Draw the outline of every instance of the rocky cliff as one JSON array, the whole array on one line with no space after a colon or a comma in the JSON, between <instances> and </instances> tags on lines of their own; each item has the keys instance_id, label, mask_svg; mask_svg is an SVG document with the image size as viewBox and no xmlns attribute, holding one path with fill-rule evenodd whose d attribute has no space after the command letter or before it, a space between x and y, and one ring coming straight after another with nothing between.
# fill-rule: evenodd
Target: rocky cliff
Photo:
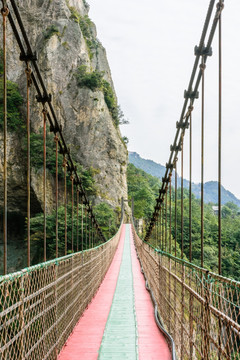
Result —
<instances>
[{"instance_id":1,"label":"rocky cliff","mask_svg":"<svg viewBox=\"0 0 240 360\"><path fill-rule=\"evenodd\" d=\"M85 168L94 167L97 187L97 196L92 200L98 202L103 200L115 208L120 206L121 197L127 198L126 168L128 160L126 147L121 139L121 135L103 91L99 86L92 87L80 83L78 77L79 69L83 69L88 74L95 73L103 79L115 96L114 86L112 80L105 49L97 38L96 28L88 16L89 7L85 0L18 0L17 2L21 16L33 49L38 55L38 64L48 90L53 96L53 105L59 121L63 128L63 132L66 142L70 147L73 158ZM26 206L26 195L25 191L26 177L25 165L20 150L23 145L25 135L23 132L20 137L11 132L8 141L8 178L9 212L25 214ZM18 84L21 95L25 99L26 83L25 66L19 60L19 49L11 30L8 24L8 80ZM32 212L38 212L42 204L41 170L33 170L31 176L32 190ZM32 86L31 100L31 128L36 133L42 125L41 108L35 101L36 93ZM52 208L54 183L48 173L48 210ZM2 176L3 158L3 152L1 147L0 166L0 176ZM22 112L25 117L25 100L22 106ZM3 200L0 195L0 206Z\"/></svg>"}]
</instances>

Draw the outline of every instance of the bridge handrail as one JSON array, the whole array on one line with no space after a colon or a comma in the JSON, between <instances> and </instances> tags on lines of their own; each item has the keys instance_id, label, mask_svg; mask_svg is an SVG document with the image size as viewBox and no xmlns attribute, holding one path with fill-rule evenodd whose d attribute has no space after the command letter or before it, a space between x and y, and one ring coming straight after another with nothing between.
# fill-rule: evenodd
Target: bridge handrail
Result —
<instances>
[{"instance_id":1,"label":"bridge handrail","mask_svg":"<svg viewBox=\"0 0 240 360\"><path fill-rule=\"evenodd\" d=\"M117 234L106 242L91 249L69 255L24 269L18 272L0 277L0 353L4 358L11 358L11 360L26 359L55 359L59 353L85 309L91 301L104 277L115 253L120 236L121 225Z\"/></svg>"},{"instance_id":2,"label":"bridge handrail","mask_svg":"<svg viewBox=\"0 0 240 360\"><path fill-rule=\"evenodd\" d=\"M16 278L24 276L26 273L30 273L36 270L42 269L52 265L58 265L62 261L67 260L79 254L83 254L98 248L102 247L113 239L119 232L121 228L122 224L122 222L116 234L111 238L105 242L98 245L92 248L81 251L76 252L57 258L51 260L27 267L19 271L14 272L6 275L0 275L0 284L7 281L12 280Z\"/></svg>"},{"instance_id":3,"label":"bridge handrail","mask_svg":"<svg viewBox=\"0 0 240 360\"><path fill-rule=\"evenodd\" d=\"M205 359L209 359L208 355L211 348L211 356L220 356L221 359L239 359L235 356L240 353L240 316L239 311L240 289L240 282L221 276L156 248L135 234L135 240L136 246L146 277L155 297L163 324L174 340L177 354L180 358L186 354L190 359L199 356Z\"/></svg>"}]
</instances>

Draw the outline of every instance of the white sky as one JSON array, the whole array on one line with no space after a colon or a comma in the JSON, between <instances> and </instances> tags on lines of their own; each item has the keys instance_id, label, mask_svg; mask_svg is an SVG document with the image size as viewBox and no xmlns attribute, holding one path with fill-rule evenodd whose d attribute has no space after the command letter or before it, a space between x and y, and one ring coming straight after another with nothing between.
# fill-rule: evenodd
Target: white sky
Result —
<instances>
[{"instance_id":1,"label":"white sky","mask_svg":"<svg viewBox=\"0 0 240 360\"><path fill-rule=\"evenodd\" d=\"M97 26L98 36L106 50L119 103L130 124L122 127L122 134L129 138L129 150L138 152L141 156L155 161L164 165L168 160L170 152L169 147L175 136L176 124L179 120L183 104L183 92L188 86L194 60L194 46L198 45L210 0L173 0L169 1L157 0L88 0L90 7L90 16ZM240 9L240 0L226 1L222 15L223 25L223 155L222 184L240 198L239 180L240 176L240 143L239 139L240 129L239 113L240 95L240 23L239 19ZM213 44L213 56L208 59L206 71L206 86L205 137L205 181L217 180L217 148L218 104L217 100L218 92L218 45L216 32L215 40ZM194 161L193 178L194 182L200 182L200 100L196 101L193 116L193 130L194 142L193 153ZM184 176L188 179L188 170L186 166ZM185 138L186 147L188 143L188 131Z\"/></svg>"}]
</instances>

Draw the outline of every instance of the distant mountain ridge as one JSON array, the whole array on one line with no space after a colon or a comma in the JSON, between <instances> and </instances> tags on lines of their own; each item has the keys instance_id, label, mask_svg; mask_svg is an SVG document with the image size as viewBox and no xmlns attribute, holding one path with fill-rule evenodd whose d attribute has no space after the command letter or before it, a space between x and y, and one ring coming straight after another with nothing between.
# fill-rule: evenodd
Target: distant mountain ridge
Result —
<instances>
[{"instance_id":1,"label":"distant mountain ridge","mask_svg":"<svg viewBox=\"0 0 240 360\"><path fill-rule=\"evenodd\" d=\"M129 152L129 162L133 164L137 168L141 169L147 173L160 179L160 181L165 174L166 167L162 165L155 162L151 160L143 159L138 153L134 152ZM215 204L218 202L218 181L209 181L204 184L204 202L207 203L211 202ZM222 205L228 202L232 202L240 207L240 200L236 198L236 196L222 186L221 189L222 201ZM196 198L200 198L201 194L201 184L192 183L192 191ZM189 181L185 179L183 181L183 186L188 189L189 186ZM175 186L175 172L173 172L172 181ZM181 177L177 176L178 180L178 187L180 187L180 178Z\"/></svg>"}]
</instances>

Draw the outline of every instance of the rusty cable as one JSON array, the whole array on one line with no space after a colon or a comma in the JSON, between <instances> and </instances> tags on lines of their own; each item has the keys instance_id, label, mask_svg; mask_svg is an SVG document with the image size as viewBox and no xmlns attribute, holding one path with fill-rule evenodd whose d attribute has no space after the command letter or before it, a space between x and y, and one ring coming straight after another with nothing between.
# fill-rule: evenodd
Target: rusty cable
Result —
<instances>
[{"instance_id":1,"label":"rusty cable","mask_svg":"<svg viewBox=\"0 0 240 360\"><path fill-rule=\"evenodd\" d=\"M189 260L191 263L192 259L192 113L193 107L191 104L189 110L192 110L190 111L189 122Z\"/></svg>"},{"instance_id":2,"label":"rusty cable","mask_svg":"<svg viewBox=\"0 0 240 360\"><path fill-rule=\"evenodd\" d=\"M91 218L90 213L88 213L88 217L89 227L89 232L88 236L89 244L89 250L91 247Z\"/></svg>"},{"instance_id":3,"label":"rusty cable","mask_svg":"<svg viewBox=\"0 0 240 360\"><path fill-rule=\"evenodd\" d=\"M43 111L42 109L43 117L43 204L44 222L44 226L43 224L44 230L44 262L46 262L47 258L46 236L46 124L47 114L47 110L44 103Z\"/></svg>"},{"instance_id":4,"label":"rusty cable","mask_svg":"<svg viewBox=\"0 0 240 360\"><path fill-rule=\"evenodd\" d=\"M55 185L56 191L55 195L56 211L56 224L55 228L56 236L56 244L55 248L56 258L58 258L58 145L59 139L57 135L56 134L54 139L55 141L55 162L56 164L55 169L56 167L55 174Z\"/></svg>"},{"instance_id":5,"label":"rusty cable","mask_svg":"<svg viewBox=\"0 0 240 360\"><path fill-rule=\"evenodd\" d=\"M222 156L221 152L222 142L222 19L221 12L223 8L223 2L222 0L218 3L219 17L219 72L219 108L218 141L218 271L221 276L222 270L222 263L221 265L222 259L222 252L221 227L221 217L222 219L221 210L221 202L222 204L221 197L221 160Z\"/></svg>"},{"instance_id":6,"label":"rusty cable","mask_svg":"<svg viewBox=\"0 0 240 360\"><path fill-rule=\"evenodd\" d=\"M88 222L87 209L85 205L85 249L87 249L88 239Z\"/></svg>"},{"instance_id":7,"label":"rusty cable","mask_svg":"<svg viewBox=\"0 0 240 360\"><path fill-rule=\"evenodd\" d=\"M74 176L71 174L70 178L71 182L71 196L72 200L71 204L72 210L71 223L72 227L71 242L71 249L73 254L74 250Z\"/></svg>"},{"instance_id":8,"label":"rusty cable","mask_svg":"<svg viewBox=\"0 0 240 360\"><path fill-rule=\"evenodd\" d=\"M172 182L171 180L172 174L170 174L169 189L169 252L171 255L172 251L172 246L171 242L172 234Z\"/></svg>"},{"instance_id":9,"label":"rusty cable","mask_svg":"<svg viewBox=\"0 0 240 360\"><path fill-rule=\"evenodd\" d=\"M30 163L31 159L30 158L30 89L32 84L32 80L31 75L32 71L30 67L29 61L27 61L27 66L25 70L27 81L27 117L26 121L27 131L27 266L30 267L30 254L31 250L30 235L30 224L31 212L30 205L31 201L30 192L31 174Z\"/></svg>"},{"instance_id":10,"label":"rusty cable","mask_svg":"<svg viewBox=\"0 0 240 360\"><path fill-rule=\"evenodd\" d=\"M210 22L215 2L215 0L211 0L209 6L198 48L199 51L196 56L188 87L188 90L185 90L186 94L180 118L179 124L183 125L186 110L189 99L193 105L196 98L198 98L198 89L201 79L202 74L200 70L197 76L195 86L193 86L194 80L195 79L200 58L200 54L204 47L205 40ZM173 144L171 147L170 155L168 163L170 164L174 163L177 157L181 143L182 132L180 130L181 126L177 128L177 129ZM204 57L204 63L206 63L208 55L209 55L218 20L219 16L219 11L218 9L213 19L213 22L209 33L207 42L206 53ZM148 241L152 230L152 226L149 226L146 233L145 241ZM172 170L166 167L165 176L163 177L167 178ZM164 190L167 183L163 183L161 189ZM154 219L153 215L150 224L154 224ZM160 199L160 195L158 199Z\"/></svg>"},{"instance_id":11,"label":"rusty cable","mask_svg":"<svg viewBox=\"0 0 240 360\"><path fill-rule=\"evenodd\" d=\"M218 76L219 86L219 104L218 135L218 272L220 276L222 273L222 239L221 220L222 222L221 205L222 202L221 197L221 171L222 153L221 149L222 145L222 19L221 12L224 6L222 0L220 0L218 4L219 16L219 31L218 35L219 39L218 38L219 66L219 72ZM222 338L221 340L222 327L220 319L219 320L218 344L220 350L221 348ZM221 359L221 354L219 350L218 354L218 358Z\"/></svg>"},{"instance_id":12,"label":"rusty cable","mask_svg":"<svg viewBox=\"0 0 240 360\"><path fill-rule=\"evenodd\" d=\"M81 190L85 196L85 192L82 186L82 182L78 175L76 170L71 156L62 133L62 128L57 119L53 106L51 102L51 97L48 93L39 69L38 67L36 54L33 52L26 32L18 9L15 0L10 0L18 25L17 27L11 13L9 13L9 21L16 39L21 52L21 54L27 65L26 59L29 58L31 60L35 74L32 71L32 80L37 92L39 98L46 98L46 103L48 103L49 109L47 116L48 120L50 124L50 128L55 134L59 133L59 142L58 144L60 152L67 155L68 159L67 158L68 167L72 169L75 174L76 182L81 186ZM99 235L103 241L107 241L106 240L98 226L97 229ZM23 40L26 45L27 51L25 51L25 47L23 44ZM22 36L19 35L19 29L21 34ZM1 1L5 4L5 0Z\"/></svg>"},{"instance_id":13,"label":"rusty cable","mask_svg":"<svg viewBox=\"0 0 240 360\"><path fill-rule=\"evenodd\" d=\"M168 187L166 187L165 205L165 250L167 253L167 234L168 236L167 227L167 218L168 202L168 198L167 194L168 190Z\"/></svg>"},{"instance_id":14,"label":"rusty cable","mask_svg":"<svg viewBox=\"0 0 240 360\"><path fill-rule=\"evenodd\" d=\"M6 4L6 1L3 1L3 6L1 10L1 13L3 17L3 110L4 132L4 171L3 175L4 195L4 201L3 208L4 206L3 217L3 226L4 258L4 274L7 274L7 63L6 58L7 50L7 46L6 42L7 38L7 18L9 14L9 10Z\"/></svg>"},{"instance_id":15,"label":"rusty cable","mask_svg":"<svg viewBox=\"0 0 240 360\"><path fill-rule=\"evenodd\" d=\"M176 157L174 165L175 171L175 219L174 217L175 223L175 256L176 258L177 250L176 251L177 244L177 182L178 184L177 175L177 159Z\"/></svg>"},{"instance_id":16,"label":"rusty cable","mask_svg":"<svg viewBox=\"0 0 240 360\"><path fill-rule=\"evenodd\" d=\"M203 55L202 58L202 62L200 66L200 68L202 72L202 93L201 114L201 267L203 267L204 261L204 247L203 249L204 243L204 192L204 104L205 106L204 101L205 94L204 90L205 84L205 72L206 64L205 66Z\"/></svg>"},{"instance_id":17,"label":"rusty cable","mask_svg":"<svg viewBox=\"0 0 240 360\"><path fill-rule=\"evenodd\" d=\"M162 237L161 226L162 212L162 208L160 205L159 220L159 247L161 251L162 249L162 244L161 246L162 242Z\"/></svg>"},{"instance_id":18,"label":"rusty cable","mask_svg":"<svg viewBox=\"0 0 240 360\"><path fill-rule=\"evenodd\" d=\"M64 177L64 203L65 213L64 220L65 238L65 255L67 255L67 221L67 160L65 154L64 155L63 159Z\"/></svg>"},{"instance_id":19,"label":"rusty cable","mask_svg":"<svg viewBox=\"0 0 240 360\"><path fill-rule=\"evenodd\" d=\"M181 149L181 258L183 258L184 248L183 228L184 224L183 219L183 174L184 162L183 143L183 139L184 137L182 132Z\"/></svg>"},{"instance_id":20,"label":"rusty cable","mask_svg":"<svg viewBox=\"0 0 240 360\"><path fill-rule=\"evenodd\" d=\"M91 234L92 240L91 238L92 242L92 246L91 246L93 249L94 245L94 237L93 236L94 232L93 223L93 218L91 218L91 225L92 229Z\"/></svg>"},{"instance_id":21,"label":"rusty cable","mask_svg":"<svg viewBox=\"0 0 240 360\"><path fill-rule=\"evenodd\" d=\"M164 203L162 203L162 244L161 249L163 252L164 248L164 228L165 230L164 223L164 213L165 209L164 207Z\"/></svg>"},{"instance_id":22,"label":"rusty cable","mask_svg":"<svg viewBox=\"0 0 240 360\"><path fill-rule=\"evenodd\" d=\"M76 221L76 233L77 231L76 239L77 245L76 243L77 249L77 253L79 250L79 190L77 186L77 209L76 218L77 216Z\"/></svg>"},{"instance_id":23,"label":"rusty cable","mask_svg":"<svg viewBox=\"0 0 240 360\"><path fill-rule=\"evenodd\" d=\"M82 200L81 211L81 251L83 251L83 237L84 235L83 236L84 231L83 218L83 213L84 211L83 206L83 202Z\"/></svg>"}]
</instances>

